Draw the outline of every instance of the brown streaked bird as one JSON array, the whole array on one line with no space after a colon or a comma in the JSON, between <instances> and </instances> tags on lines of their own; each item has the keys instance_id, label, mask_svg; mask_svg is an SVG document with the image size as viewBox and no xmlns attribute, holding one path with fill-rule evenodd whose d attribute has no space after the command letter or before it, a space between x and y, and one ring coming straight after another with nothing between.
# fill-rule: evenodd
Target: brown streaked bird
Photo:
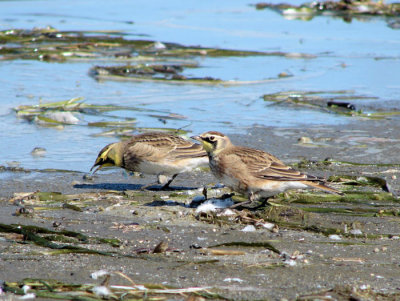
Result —
<instances>
[{"instance_id":1,"label":"brown streaked bird","mask_svg":"<svg viewBox=\"0 0 400 301\"><path fill-rule=\"evenodd\" d=\"M249 197L249 203L262 198L267 198L290 189L318 188L327 192L332 193L340 194L340 192L326 185L324 180L320 178L302 173L286 165L280 160L271 154L263 151L251 148L233 145L229 138L220 132L210 131L191 138L201 142L209 158L209 163L211 170L217 179L232 189Z\"/></svg>"},{"instance_id":2,"label":"brown streaked bird","mask_svg":"<svg viewBox=\"0 0 400 301\"><path fill-rule=\"evenodd\" d=\"M93 173L104 167L111 166L121 167L129 171L133 171L148 174L153 174L158 176L158 183L163 185L162 189L168 188L175 177L179 174L193 169L200 166L209 164L207 154L201 145L192 142L173 134L156 132L150 132L141 134L134 136L128 140L109 144L101 150L91 170L97 166ZM141 187L143 189L155 183Z\"/></svg>"}]
</instances>

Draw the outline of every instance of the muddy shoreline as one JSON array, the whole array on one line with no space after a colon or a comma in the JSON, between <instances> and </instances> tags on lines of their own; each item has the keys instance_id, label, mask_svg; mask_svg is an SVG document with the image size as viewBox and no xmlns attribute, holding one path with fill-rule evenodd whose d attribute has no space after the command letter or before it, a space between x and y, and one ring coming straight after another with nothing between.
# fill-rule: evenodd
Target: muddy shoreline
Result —
<instances>
[{"instance_id":1,"label":"muddy shoreline","mask_svg":"<svg viewBox=\"0 0 400 301\"><path fill-rule=\"evenodd\" d=\"M97 242L84 243L77 241L68 244L108 252L117 252L119 256L104 256L96 254L74 253L56 254L53 249L40 246L16 234L0 232L0 279L9 283L27 278L54 279L67 283L99 283L89 277L96 270L119 271L127 275L137 283L153 283L182 288L197 286L204 287L224 298L239 300L248 299L292 300L310 294L322 294L330 289L330 295L346 298L363 296L372 299L397 299L400 287L399 254L400 235L398 194L400 187L397 179L400 173L398 154L399 133L396 129L397 120L368 120L335 127L285 128L268 128L253 126L246 135L230 135L235 143L263 149L275 154L288 164L303 163L296 167L312 174L328 177L334 175L373 176L385 179L388 191L395 196L388 199L382 187L355 187L356 190L368 191L384 198L334 202L325 202L319 193L314 203L295 201L297 192L289 195L290 203L280 200L276 202L289 208L293 212L270 221L278 226L273 230L257 227L253 232L243 232L245 222L229 222L196 217L193 209L187 206L196 195L200 196L202 185L214 186L215 180L209 172L202 171L178 176L173 185L175 191L140 191L140 186L155 179L151 177L127 177L121 170L96 175L93 180L83 180L84 173L34 172L2 172L0 217L2 224L32 225L56 231L67 230L93 237L116 239L120 242L117 247ZM63 195L77 195L64 200L12 199L15 192L59 192ZM334 236L308 228L293 228L295 219L303 219L298 224L343 231ZM170 248L159 254L139 253L138 249L151 250L162 241ZM238 251L240 255L213 255L208 249ZM316 164L328 158L340 162L362 163L362 165L336 164ZM112 276L111 283L126 285L126 280ZM255 214L268 220L268 207ZM268 242L280 251L279 255L262 244ZM28 213L16 214L21 207L31 209ZM223 190L210 188L211 193L220 194ZM372 210L377 214L361 214ZM330 209L321 212L318 208Z\"/></svg>"}]
</instances>

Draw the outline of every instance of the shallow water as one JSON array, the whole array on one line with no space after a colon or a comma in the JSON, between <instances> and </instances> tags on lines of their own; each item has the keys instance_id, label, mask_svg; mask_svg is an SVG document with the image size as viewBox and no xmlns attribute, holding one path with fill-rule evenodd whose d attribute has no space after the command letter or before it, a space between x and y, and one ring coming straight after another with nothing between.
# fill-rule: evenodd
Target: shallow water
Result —
<instances>
[{"instance_id":1,"label":"shallow water","mask_svg":"<svg viewBox=\"0 0 400 301\"><path fill-rule=\"evenodd\" d=\"M49 25L60 30L115 30L123 33L126 39L147 39L208 47L262 51L277 51L312 54L315 58L291 58L276 56L207 58L198 60L201 68L185 70L185 75L210 76L226 80L257 81L274 78L273 80L257 84L230 86L214 85L171 84L147 82L129 82L97 81L88 75L89 69L95 65L112 65L116 63L86 61L59 63L52 63L29 60L0 61L0 83L2 99L0 103L0 140L2 144L0 166L15 160L26 168L57 168L88 171L98 152L104 145L117 139L113 137L96 137L103 129L81 125L67 126L62 130L41 127L16 118L12 108L22 104L37 104L40 100L52 102L81 96L90 104L112 104L133 106L144 110L112 112L121 116L136 117L138 127L153 127L184 128L195 133L213 129L231 133L245 133L247 129L255 125L279 127L304 127L312 125L330 125L350 122L349 117L319 112L304 108L287 107L263 101L262 95L289 90L316 91L353 90L355 94L374 97L378 99L353 101L357 108L398 109L398 97L400 90L400 45L399 32L388 27L385 19L381 18L345 23L339 18L317 17L309 21L287 20L271 10L256 10L249 1L222 2L208 1L80 1L73 4L69 1L0 1L0 29L45 27ZM161 121L152 115L166 115L170 113L180 114L187 118L177 120L165 119ZM47 148L45 157L34 157L29 153L36 146ZM289 78L275 79L282 71L294 76Z\"/></svg>"}]
</instances>

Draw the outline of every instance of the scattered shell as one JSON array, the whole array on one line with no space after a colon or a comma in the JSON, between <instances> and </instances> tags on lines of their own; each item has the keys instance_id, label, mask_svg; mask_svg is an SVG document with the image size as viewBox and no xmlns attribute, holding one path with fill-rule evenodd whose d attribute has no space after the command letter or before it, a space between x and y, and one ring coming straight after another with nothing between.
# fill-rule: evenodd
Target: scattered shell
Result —
<instances>
[{"instance_id":1,"label":"scattered shell","mask_svg":"<svg viewBox=\"0 0 400 301\"><path fill-rule=\"evenodd\" d=\"M289 266L296 266L297 264L297 262L295 260L291 259L287 260L285 260L284 263L285 264Z\"/></svg>"},{"instance_id":2,"label":"scattered shell","mask_svg":"<svg viewBox=\"0 0 400 301\"><path fill-rule=\"evenodd\" d=\"M44 116L57 122L68 124L77 124L79 123L79 119L76 117L70 112L49 112L51 113L46 113Z\"/></svg>"},{"instance_id":3,"label":"scattered shell","mask_svg":"<svg viewBox=\"0 0 400 301\"><path fill-rule=\"evenodd\" d=\"M96 286L95 288L94 286L92 290L94 294L100 297L105 298L110 296L111 292L107 287L103 286Z\"/></svg>"},{"instance_id":4,"label":"scattered shell","mask_svg":"<svg viewBox=\"0 0 400 301\"><path fill-rule=\"evenodd\" d=\"M239 278L226 278L222 281L227 282L234 282L243 283L241 282L245 281Z\"/></svg>"},{"instance_id":5,"label":"scattered shell","mask_svg":"<svg viewBox=\"0 0 400 301\"><path fill-rule=\"evenodd\" d=\"M248 225L246 226L240 231L245 232L252 232L256 231L256 228L252 225Z\"/></svg>"},{"instance_id":6,"label":"scattered shell","mask_svg":"<svg viewBox=\"0 0 400 301\"><path fill-rule=\"evenodd\" d=\"M214 212L218 209L222 209L227 208L233 205L235 203L229 198L227 199L222 199L224 200L218 199L210 199L208 200L197 208L195 213L198 214L203 213L207 213Z\"/></svg>"},{"instance_id":7,"label":"scattered shell","mask_svg":"<svg viewBox=\"0 0 400 301\"><path fill-rule=\"evenodd\" d=\"M108 271L104 270L99 270L97 271L92 273L91 276L92 279L97 279L104 276L110 275L110 273Z\"/></svg>"},{"instance_id":8,"label":"scattered shell","mask_svg":"<svg viewBox=\"0 0 400 301\"><path fill-rule=\"evenodd\" d=\"M158 42L155 42L153 47L154 47L155 50L162 50L167 48L165 44L161 42L157 41Z\"/></svg>"},{"instance_id":9,"label":"scattered shell","mask_svg":"<svg viewBox=\"0 0 400 301\"><path fill-rule=\"evenodd\" d=\"M234 211L228 208L222 211L222 212L217 215L219 216L234 216L237 214Z\"/></svg>"},{"instance_id":10,"label":"scattered shell","mask_svg":"<svg viewBox=\"0 0 400 301\"><path fill-rule=\"evenodd\" d=\"M332 234L330 236L329 234L329 239L336 240L341 240L342 239L340 235Z\"/></svg>"},{"instance_id":11,"label":"scattered shell","mask_svg":"<svg viewBox=\"0 0 400 301\"><path fill-rule=\"evenodd\" d=\"M22 288L22 289L24 293L24 294L28 294L26 293L32 288L28 285L24 285Z\"/></svg>"},{"instance_id":12,"label":"scattered shell","mask_svg":"<svg viewBox=\"0 0 400 301\"><path fill-rule=\"evenodd\" d=\"M357 235L362 235L363 234L361 230L357 229L353 229L349 231L350 234Z\"/></svg>"},{"instance_id":13,"label":"scattered shell","mask_svg":"<svg viewBox=\"0 0 400 301\"><path fill-rule=\"evenodd\" d=\"M267 223L269 222L261 224L263 228L270 230L270 231L274 229L275 225L276 224L271 223Z\"/></svg>"}]
</instances>

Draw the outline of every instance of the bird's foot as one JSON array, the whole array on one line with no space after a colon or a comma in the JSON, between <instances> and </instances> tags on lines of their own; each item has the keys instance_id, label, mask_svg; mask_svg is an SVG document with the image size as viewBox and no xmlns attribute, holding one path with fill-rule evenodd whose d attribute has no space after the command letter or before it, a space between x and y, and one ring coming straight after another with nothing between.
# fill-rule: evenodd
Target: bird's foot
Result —
<instances>
[{"instance_id":1,"label":"bird's foot","mask_svg":"<svg viewBox=\"0 0 400 301\"><path fill-rule=\"evenodd\" d=\"M149 189L153 186L158 185L158 183L151 183L141 186L140 190L144 191L145 190L159 190L156 188Z\"/></svg>"},{"instance_id":2,"label":"bird's foot","mask_svg":"<svg viewBox=\"0 0 400 301\"><path fill-rule=\"evenodd\" d=\"M259 204L255 206L247 206L254 203L254 200L250 200L242 202L237 203L229 207L231 209L247 209L251 211L254 211L261 208L267 206L265 205L269 205L268 201L268 197L267 199L265 199Z\"/></svg>"},{"instance_id":3,"label":"bird's foot","mask_svg":"<svg viewBox=\"0 0 400 301\"><path fill-rule=\"evenodd\" d=\"M239 202L229 207L231 209L242 209L247 208L242 206L244 205L248 205L252 203L252 201L248 200L249 201Z\"/></svg>"}]
</instances>

